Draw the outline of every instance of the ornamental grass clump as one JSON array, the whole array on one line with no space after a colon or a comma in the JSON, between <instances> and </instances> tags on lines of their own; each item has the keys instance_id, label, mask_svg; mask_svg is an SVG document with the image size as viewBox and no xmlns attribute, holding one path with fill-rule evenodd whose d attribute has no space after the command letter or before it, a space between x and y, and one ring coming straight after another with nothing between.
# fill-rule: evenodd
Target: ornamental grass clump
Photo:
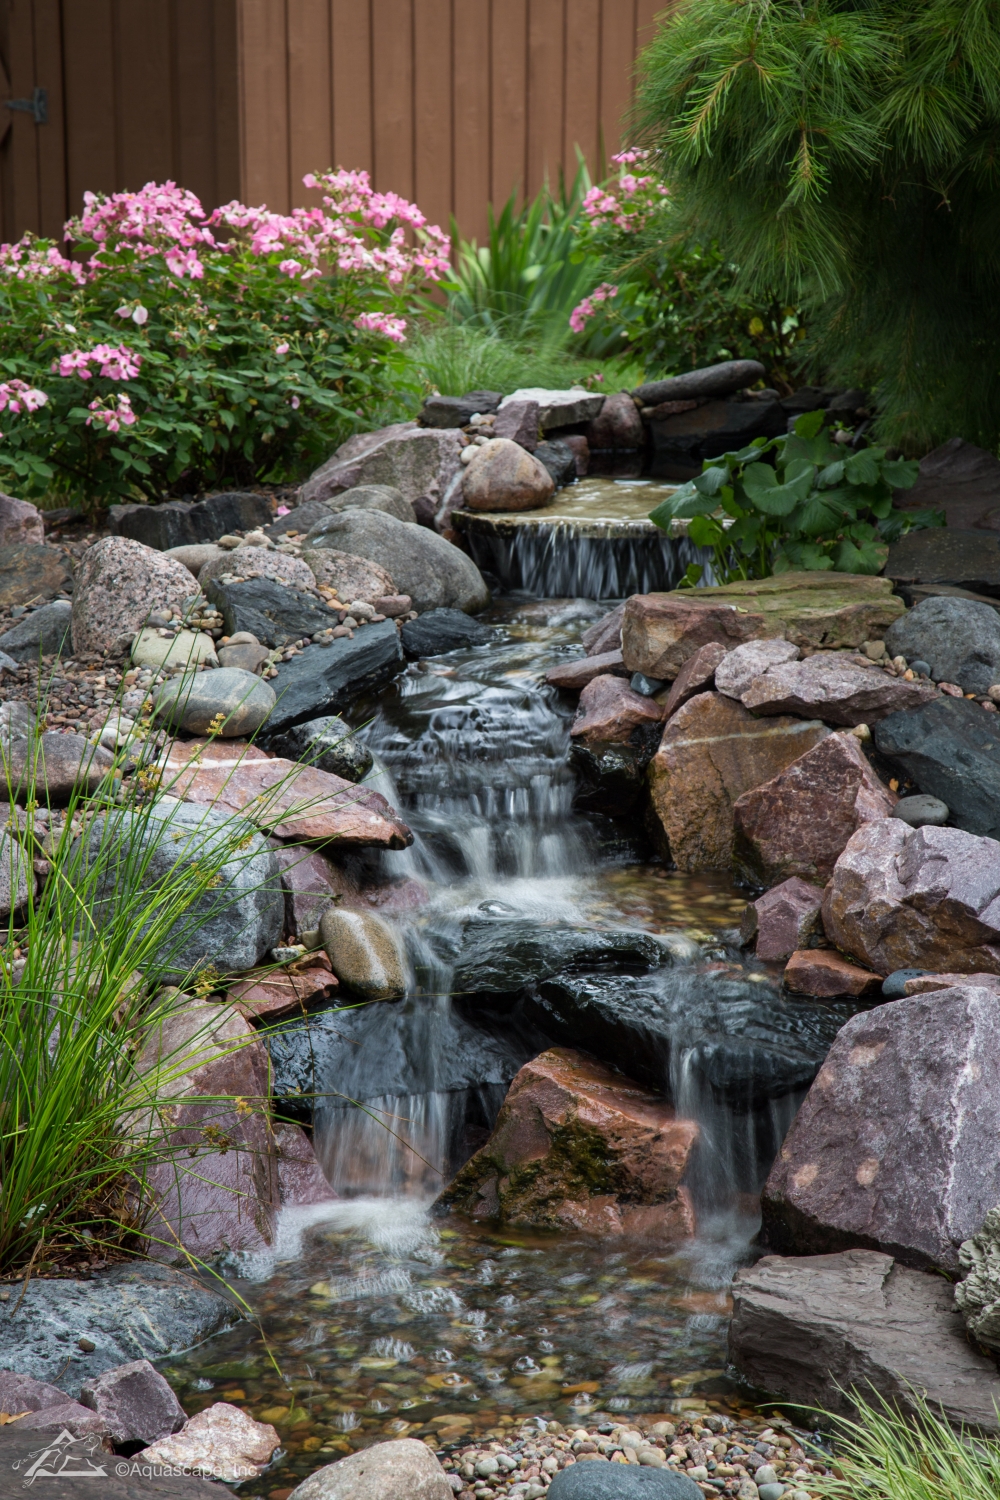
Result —
<instances>
[{"instance_id":1,"label":"ornamental grass clump","mask_svg":"<svg viewBox=\"0 0 1000 1500\"><path fill-rule=\"evenodd\" d=\"M374 193L366 173L341 171L306 176L304 183L320 192L323 205L282 215L232 202L207 215L195 196L170 182L108 197L87 193L83 214L67 223L65 247L29 236L0 248L0 486L23 496L64 491L88 504L109 499L151 499L218 486L293 478L323 459L377 407L400 365L398 349L425 290L448 273L449 238L399 195Z\"/></svg>"}]
</instances>

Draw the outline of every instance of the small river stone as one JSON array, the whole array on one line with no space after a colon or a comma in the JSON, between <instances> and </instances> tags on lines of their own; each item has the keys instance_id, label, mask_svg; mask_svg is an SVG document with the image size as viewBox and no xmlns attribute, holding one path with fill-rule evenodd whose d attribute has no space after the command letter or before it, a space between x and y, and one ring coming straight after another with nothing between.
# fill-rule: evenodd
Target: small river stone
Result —
<instances>
[{"instance_id":1,"label":"small river stone","mask_svg":"<svg viewBox=\"0 0 1000 1500\"><path fill-rule=\"evenodd\" d=\"M918 794L912 796L901 798L892 810L891 816L901 820L915 828L923 826L943 826L950 816L950 810L947 804L940 799L929 795Z\"/></svg>"},{"instance_id":2,"label":"small river stone","mask_svg":"<svg viewBox=\"0 0 1000 1500\"><path fill-rule=\"evenodd\" d=\"M778 1477L774 1468L769 1464L762 1464L756 1471L754 1477L759 1489L762 1485L769 1484L773 1484L778 1482Z\"/></svg>"},{"instance_id":3,"label":"small river stone","mask_svg":"<svg viewBox=\"0 0 1000 1500\"><path fill-rule=\"evenodd\" d=\"M252 674L237 668L220 668L192 675L187 675L164 684L157 690L154 700L154 715L191 733L204 734L222 718L218 733L224 738L240 737L253 733L263 725L276 702L276 695L270 686Z\"/></svg>"},{"instance_id":4,"label":"small river stone","mask_svg":"<svg viewBox=\"0 0 1000 1500\"><path fill-rule=\"evenodd\" d=\"M757 1486L759 1500L781 1500L785 1492L785 1485L776 1481L772 1482L760 1483L758 1475Z\"/></svg>"},{"instance_id":5,"label":"small river stone","mask_svg":"<svg viewBox=\"0 0 1000 1500\"><path fill-rule=\"evenodd\" d=\"M882 984L881 990L883 998L887 1000L895 1000L905 998L905 985L908 980L917 978L931 971L915 968L906 968L894 971L888 975Z\"/></svg>"}]
</instances>

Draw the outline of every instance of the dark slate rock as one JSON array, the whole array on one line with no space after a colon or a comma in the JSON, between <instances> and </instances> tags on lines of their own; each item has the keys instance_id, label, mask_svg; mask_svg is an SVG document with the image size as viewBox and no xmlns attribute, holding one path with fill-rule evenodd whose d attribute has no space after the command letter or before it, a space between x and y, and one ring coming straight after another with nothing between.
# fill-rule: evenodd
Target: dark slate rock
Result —
<instances>
[{"instance_id":1,"label":"dark slate rock","mask_svg":"<svg viewBox=\"0 0 1000 1500\"><path fill-rule=\"evenodd\" d=\"M854 1002L840 1001L821 1004L783 997L771 983L751 982L741 976L677 968L644 974L560 975L542 982L526 1007L531 1020L559 1044L579 1047L657 1089L680 1068L713 1094L745 1109L766 1106L777 1097L808 1089L840 1027L856 1009Z\"/></svg>"},{"instance_id":2,"label":"dark slate rock","mask_svg":"<svg viewBox=\"0 0 1000 1500\"><path fill-rule=\"evenodd\" d=\"M1000 839L1000 715L985 712L975 701L942 696L916 710L894 713L875 724L873 732L876 748L914 781L921 792L943 801L950 810L951 823L970 833Z\"/></svg>"},{"instance_id":3,"label":"dark slate rock","mask_svg":"<svg viewBox=\"0 0 1000 1500\"><path fill-rule=\"evenodd\" d=\"M905 997L905 985L911 979L920 977L929 971L916 968L904 968L892 972L883 981L881 989L884 1000L899 1000Z\"/></svg>"},{"instance_id":4,"label":"dark slate rock","mask_svg":"<svg viewBox=\"0 0 1000 1500\"><path fill-rule=\"evenodd\" d=\"M756 437L775 437L786 431L787 419L778 401L759 401L711 400L691 411L660 415L654 410L649 423L653 446L653 474L659 477L682 477L700 472L703 460L743 446Z\"/></svg>"},{"instance_id":5,"label":"dark slate rock","mask_svg":"<svg viewBox=\"0 0 1000 1500\"><path fill-rule=\"evenodd\" d=\"M885 574L902 588L908 584L944 584L964 588L973 592L1000 598L1000 537L991 532L971 529L933 528L911 532L890 546Z\"/></svg>"},{"instance_id":6,"label":"dark slate rock","mask_svg":"<svg viewBox=\"0 0 1000 1500\"><path fill-rule=\"evenodd\" d=\"M756 360L738 360L724 362L659 381L643 385L633 391L632 395L645 406L653 406L670 401L723 397L753 385L765 375L764 366Z\"/></svg>"},{"instance_id":7,"label":"dark slate rock","mask_svg":"<svg viewBox=\"0 0 1000 1500\"><path fill-rule=\"evenodd\" d=\"M292 531L303 537L314 527L321 524L332 513L326 501L308 501L296 507L263 528L265 535L276 541Z\"/></svg>"},{"instance_id":8,"label":"dark slate rock","mask_svg":"<svg viewBox=\"0 0 1000 1500\"><path fill-rule=\"evenodd\" d=\"M458 609L440 608L425 612L415 620L407 621L401 628L401 639L404 652L409 659L414 659L442 654L457 649L487 644L494 638L494 631Z\"/></svg>"},{"instance_id":9,"label":"dark slate rock","mask_svg":"<svg viewBox=\"0 0 1000 1500\"><path fill-rule=\"evenodd\" d=\"M230 847L241 826L247 828L247 847L233 851L218 865L219 885L202 893L166 934L159 960L173 973L184 974L210 966L231 971L247 970L257 964L280 939L284 917L284 897L277 859L262 835L217 809L189 803L174 804L158 803L140 815L126 812L99 816L89 824L87 858L81 862L81 873L98 861L101 865L90 899L98 922L111 920L120 885L155 887L173 872L178 872ZM110 816L113 828L104 832Z\"/></svg>"},{"instance_id":10,"label":"dark slate rock","mask_svg":"<svg viewBox=\"0 0 1000 1500\"><path fill-rule=\"evenodd\" d=\"M65 554L54 546L24 543L0 548L0 607L11 607L50 600L58 593L72 590L72 573Z\"/></svg>"},{"instance_id":11,"label":"dark slate rock","mask_svg":"<svg viewBox=\"0 0 1000 1500\"><path fill-rule=\"evenodd\" d=\"M890 1405L914 1413L917 1391L952 1424L995 1435L1000 1389L996 1366L970 1344L948 1280L899 1265L890 1255L860 1248L840 1253L788 1259L770 1255L735 1273L729 1359L751 1384L806 1407L852 1414L850 1390L873 1391Z\"/></svg>"},{"instance_id":12,"label":"dark slate rock","mask_svg":"<svg viewBox=\"0 0 1000 1500\"><path fill-rule=\"evenodd\" d=\"M547 1493L554 1500L702 1500L702 1492L692 1479L664 1468L618 1464L596 1460L579 1462L555 1474Z\"/></svg>"},{"instance_id":13,"label":"dark slate rock","mask_svg":"<svg viewBox=\"0 0 1000 1500\"><path fill-rule=\"evenodd\" d=\"M360 782L373 766L372 753L353 736L350 726L338 716L326 716L294 726L280 735L267 737L267 749L282 757L304 762L354 783Z\"/></svg>"},{"instance_id":14,"label":"dark slate rock","mask_svg":"<svg viewBox=\"0 0 1000 1500\"><path fill-rule=\"evenodd\" d=\"M360 696L383 686L403 666L404 658L398 630L392 620L361 627L352 637L334 640L328 645L312 645L279 666L278 675L269 682L278 697L268 721L269 733L276 734L301 722L344 710Z\"/></svg>"},{"instance_id":15,"label":"dark slate rock","mask_svg":"<svg viewBox=\"0 0 1000 1500\"><path fill-rule=\"evenodd\" d=\"M456 993L515 994L531 984L572 968L598 968L604 965L650 969L672 963L670 952L651 935L641 931L607 930L558 924L547 926L529 918L482 917L467 921L457 935L438 933L437 944L454 964L452 987Z\"/></svg>"},{"instance_id":16,"label":"dark slate rock","mask_svg":"<svg viewBox=\"0 0 1000 1500\"><path fill-rule=\"evenodd\" d=\"M72 605L69 600L57 599L27 614L10 629L0 635L0 651L19 662L35 660L42 654L58 654L69 637Z\"/></svg>"},{"instance_id":17,"label":"dark slate rock","mask_svg":"<svg viewBox=\"0 0 1000 1500\"><path fill-rule=\"evenodd\" d=\"M577 476L576 456L569 444L559 439L539 441L534 451L534 455L551 476L557 489L573 482Z\"/></svg>"},{"instance_id":18,"label":"dark slate rock","mask_svg":"<svg viewBox=\"0 0 1000 1500\"><path fill-rule=\"evenodd\" d=\"M125 1363L143 1358L155 1361L193 1347L238 1320L239 1311L227 1298L199 1283L196 1278L154 1263L127 1263L87 1280L30 1280L23 1298L15 1297L0 1305L0 1367L12 1368L57 1386L71 1397L78 1398L83 1383ZM96 1346L86 1354L77 1345L83 1336Z\"/></svg>"},{"instance_id":19,"label":"dark slate rock","mask_svg":"<svg viewBox=\"0 0 1000 1500\"><path fill-rule=\"evenodd\" d=\"M462 396L434 396L427 398L418 418L424 426L439 428L459 428L467 424L474 414L486 415L496 411L502 397L502 392L473 392Z\"/></svg>"},{"instance_id":20,"label":"dark slate rock","mask_svg":"<svg viewBox=\"0 0 1000 1500\"><path fill-rule=\"evenodd\" d=\"M962 687L964 691L985 694L991 686L1000 681L1000 616L990 605L960 598L946 596L924 599L891 624L885 635L885 644L890 656L902 655L911 663L918 659L929 665L932 680L954 683Z\"/></svg>"},{"instance_id":21,"label":"dark slate rock","mask_svg":"<svg viewBox=\"0 0 1000 1500\"><path fill-rule=\"evenodd\" d=\"M199 502L170 501L155 505L129 505L112 507L110 525L113 533L131 538L158 550L194 543L214 541L228 532L255 530L270 523L272 519L271 506L266 497L252 493L233 491L211 495Z\"/></svg>"},{"instance_id":22,"label":"dark slate rock","mask_svg":"<svg viewBox=\"0 0 1000 1500\"><path fill-rule=\"evenodd\" d=\"M1000 1201L1000 1157L995 1149L1000 1130L1000 1012L994 991L969 984L892 1001L852 1017L837 1035L823 1066L822 1083L812 1087L785 1139L762 1195L762 1237L778 1253L815 1254L858 1248L878 1249L916 1268L957 1272L959 1246L979 1230L988 1210Z\"/></svg>"},{"instance_id":23,"label":"dark slate rock","mask_svg":"<svg viewBox=\"0 0 1000 1500\"><path fill-rule=\"evenodd\" d=\"M907 509L931 508L944 512L948 529L983 528L996 532L1000 527L1000 461L995 455L960 438L952 438L920 459L918 483L909 490L896 492L896 504Z\"/></svg>"},{"instance_id":24,"label":"dark slate rock","mask_svg":"<svg viewBox=\"0 0 1000 1500\"><path fill-rule=\"evenodd\" d=\"M269 578L257 577L238 583L226 584L215 578L205 584L206 597L222 612L225 631L229 635L242 631L249 631L263 644L273 648L287 645L338 624L338 616L319 602L314 596Z\"/></svg>"},{"instance_id":25,"label":"dark slate rock","mask_svg":"<svg viewBox=\"0 0 1000 1500\"><path fill-rule=\"evenodd\" d=\"M580 785L575 800L577 806L613 817L623 816L633 809L646 785L646 770L655 750L655 744L647 747L613 743L585 744L575 740L571 745L570 762L579 779Z\"/></svg>"}]
</instances>

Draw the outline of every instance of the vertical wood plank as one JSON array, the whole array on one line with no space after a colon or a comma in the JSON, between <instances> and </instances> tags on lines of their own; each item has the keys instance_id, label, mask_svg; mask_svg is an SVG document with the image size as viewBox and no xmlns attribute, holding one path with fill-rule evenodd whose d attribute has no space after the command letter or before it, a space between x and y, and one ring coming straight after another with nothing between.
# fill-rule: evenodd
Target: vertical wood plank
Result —
<instances>
[{"instance_id":1,"label":"vertical wood plank","mask_svg":"<svg viewBox=\"0 0 1000 1500\"><path fill-rule=\"evenodd\" d=\"M11 124L8 140L13 215L16 222L36 233L40 232L40 213L38 167L38 132L41 127L36 126L32 117L25 113L11 111ZM30 96L37 80L35 75L34 18L31 0L12 0L10 8L9 64L12 97L25 98Z\"/></svg>"},{"instance_id":2,"label":"vertical wood plank","mask_svg":"<svg viewBox=\"0 0 1000 1500\"><path fill-rule=\"evenodd\" d=\"M331 0L333 93L333 166L374 172L374 141L372 26L371 0Z\"/></svg>"},{"instance_id":3,"label":"vertical wood plank","mask_svg":"<svg viewBox=\"0 0 1000 1500\"><path fill-rule=\"evenodd\" d=\"M498 209L516 189L522 196L525 188L528 120L527 84L527 46L528 0L493 0L491 7L491 162L490 199Z\"/></svg>"},{"instance_id":4,"label":"vertical wood plank","mask_svg":"<svg viewBox=\"0 0 1000 1500\"><path fill-rule=\"evenodd\" d=\"M172 104L171 36L169 6L164 0L115 0L116 60L116 89L118 104L118 190L137 191L149 180L163 182L174 175Z\"/></svg>"},{"instance_id":5,"label":"vertical wood plank","mask_svg":"<svg viewBox=\"0 0 1000 1500\"><path fill-rule=\"evenodd\" d=\"M408 198L413 196L413 0L371 0L372 30L375 47L373 90L374 118L374 181L379 191L394 191Z\"/></svg>"},{"instance_id":6,"label":"vertical wood plank","mask_svg":"<svg viewBox=\"0 0 1000 1500\"><path fill-rule=\"evenodd\" d=\"M599 157L600 43L600 0L566 0L565 35L565 81L564 129L562 154L567 187L573 182L577 168L577 147L582 151L592 176L600 175Z\"/></svg>"},{"instance_id":7,"label":"vertical wood plank","mask_svg":"<svg viewBox=\"0 0 1000 1500\"><path fill-rule=\"evenodd\" d=\"M239 0L240 98L242 193L245 202L255 207L264 204L276 212L286 212L290 209L288 62L286 0Z\"/></svg>"},{"instance_id":8,"label":"vertical wood plank","mask_svg":"<svg viewBox=\"0 0 1000 1500\"><path fill-rule=\"evenodd\" d=\"M657 28L657 20L673 7L668 0L636 0L636 54L649 44Z\"/></svg>"},{"instance_id":9,"label":"vertical wood plank","mask_svg":"<svg viewBox=\"0 0 1000 1500\"><path fill-rule=\"evenodd\" d=\"M456 10L453 54L453 73L455 140L454 173L454 210L457 221L465 236L482 241L487 231L486 208L491 188L490 128L491 124L489 39L490 35L489 0L464 0Z\"/></svg>"},{"instance_id":10,"label":"vertical wood plank","mask_svg":"<svg viewBox=\"0 0 1000 1500\"><path fill-rule=\"evenodd\" d=\"M452 117L452 0L414 0L414 199L430 221L448 232L452 210L453 158Z\"/></svg>"},{"instance_id":11,"label":"vertical wood plank","mask_svg":"<svg viewBox=\"0 0 1000 1500\"><path fill-rule=\"evenodd\" d=\"M117 129L115 104L113 0L87 0L87 4L66 4L63 8L64 70L66 96L66 157L68 214L77 215L82 207L82 194L87 190L114 192L118 185L116 163Z\"/></svg>"},{"instance_id":12,"label":"vertical wood plank","mask_svg":"<svg viewBox=\"0 0 1000 1500\"><path fill-rule=\"evenodd\" d=\"M559 169L563 162L563 132L565 81L565 0L529 0L528 51L528 128L526 193L530 198L537 194L547 180L555 190L558 184Z\"/></svg>"},{"instance_id":13,"label":"vertical wood plank","mask_svg":"<svg viewBox=\"0 0 1000 1500\"><path fill-rule=\"evenodd\" d=\"M173 143L171 176L182 186L197 194L207 213L219 203L218 190L215 92L216 59L214 31L214 7L203 0L171 0L173 65L173 100L172 121Z\"/></svg>"},{"instance_id":14,"label":"vertical wood plank","mask_svg":"<svg viewBox=\"0 0 1000 1500\"><path fill-rule=\"evenodd\" d=\"M34 43L35 83L48 89L48 125L35 128L38 171L38 212L40 234L60 240L67 214L62 27L59 0L34 0Z\"/></svg>"},{"instance_id":15,"label":"vertical wood plank","mask_svg":"<svg viewBox=\"0 0 1000 1500\"><path fill-rule=\"evenodd\" d=\"M633 98L636 49L636 0L603 0L601 26L600 126L604 152L608 160L623 144L628 132L627 118Z\"/></svg>"},{"instance_id":16,"label":"vertical wood plank","mask_svg":"<svg viewBox=\"0 0 1000 1500\"><path fill-rule=\"evenodd\" d=\"M294 206L315 200L315 195L303 187L302 178L308 172L325 170L333 165L330 53L330 11L328 0L288 0L288 41L290 197Z\"/></svg>"},{"instance_id":17,"label":"vertical wood plank","mask_svg":"<svg viewBox=\"0 0 1000 1500\"><path fill-rule=\"evenodd\" d=\"M242 135L240 127L240 72L237 0L209 0L212 16L215 186L213 195L216 205L241 197L243 180L242 165ZM207 0L198 0L203 6Z\"/></svg>"}]
</instances>

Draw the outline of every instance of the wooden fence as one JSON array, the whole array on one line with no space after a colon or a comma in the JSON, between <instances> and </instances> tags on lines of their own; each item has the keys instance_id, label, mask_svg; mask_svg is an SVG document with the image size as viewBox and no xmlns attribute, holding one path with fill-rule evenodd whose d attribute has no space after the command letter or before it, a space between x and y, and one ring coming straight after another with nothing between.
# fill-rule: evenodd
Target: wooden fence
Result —
<instances>
[{"instance_id":1,"label":"wooden fence","mask_svg":"<svg viewBox=\"0 0 1000 1500\"><path fill-rule=\"evenodd\" d=\"M0 112L0 232L8 240L29 229L52 236L81 203L83 191L135 189L148 180L172 178L195 191L208 207L235 197L282 211L311 199L300 180L306 172L334 165L368 169L377 187L415 199L432 221L446 227L453 213L466 235L484 234L487 202L502 203L515 188L530 195L561 171L572 177L579 147L593 171L620 144L622 120L630 102L636 53L649 38L665 0L0 0L0 91L25 107L45 89L46 119L26 107Z\"/></svg>"}]
</instances>

